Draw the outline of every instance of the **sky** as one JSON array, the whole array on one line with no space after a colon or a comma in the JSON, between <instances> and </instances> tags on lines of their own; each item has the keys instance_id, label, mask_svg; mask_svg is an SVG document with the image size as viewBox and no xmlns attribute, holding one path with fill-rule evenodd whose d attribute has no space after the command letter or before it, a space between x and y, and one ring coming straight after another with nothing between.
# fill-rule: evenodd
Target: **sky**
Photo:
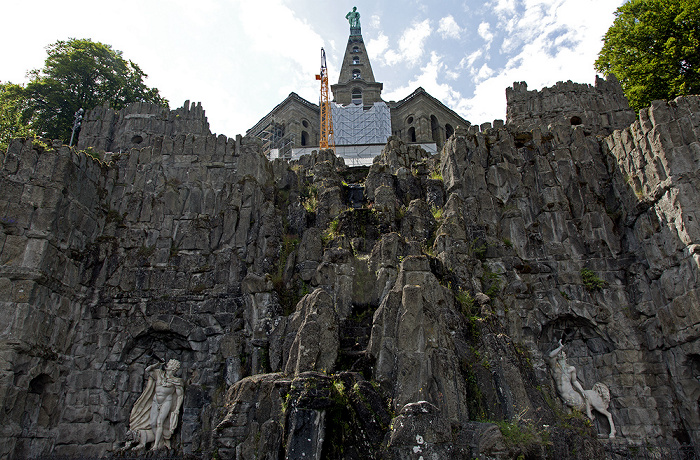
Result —
<instances>
[{"instance_id":1,"label":"sky","mask_svg":"<svg viewBox=\"0 0 700 460\"><path fill-rule=\"evenodd\" d=\"M402 100L420 86L474 125L505 118L506 106L505 89L517 81L526 81L530 90L540 89L565 80L593 84L595 77L594 62L602 45L602 37L613 22L614 12L626 0L358 0L354 1L268 0L123 0L116 2L99 0L26 0L4 4L0 35L0 82L27 83L27 71L43 67L47 45L62 39L85 38L111 45L148 74L146 85L157 88L173 109L182 106L186 100L203 103L212 132L232 137L249 129L292 91L317 104L321 89L315 78L321 64L321 48L325 48L330 82L336 84L349 34L349 25L344 16L355 6L360 15L362 33L376 80L384 83L383 100Z\"/></svg>"}]
</instances>

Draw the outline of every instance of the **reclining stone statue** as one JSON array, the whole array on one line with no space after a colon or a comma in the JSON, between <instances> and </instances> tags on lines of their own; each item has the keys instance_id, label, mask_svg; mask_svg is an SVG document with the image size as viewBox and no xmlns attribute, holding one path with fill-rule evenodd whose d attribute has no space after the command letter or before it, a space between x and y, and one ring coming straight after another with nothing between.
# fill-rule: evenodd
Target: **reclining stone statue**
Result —
<instances>
[{"instance_id":1,"label":"reclining stone statue","mask_svg":"<svg viewBox=\"0 0 700 460\"><path fill-rule=\"evenodd\" d=\"M608 388L605 384L598 382L594 385L592 390L584 390L577 378L575 367L568 365L566 358L566 354L563 350L564 346L560 339L558 347L549 353L549 363L555 382L557 390L567 406L582 412L585 411L590 420L594 419L591 408L606 416L609 422L610 428L609 439L615 438L616 431L611 414L607 409L610 402L610 392Z\"/></svg>"},{"instance_id":2,"label":"reclining stone statue","mask_svg":"<svg viewBox=\"0 0 700 460\"><path fill-rule=\"evenodd\" d=\"M178 423L178 418L184 397L184 386L183 379L173 376L181 365L178 360L170 359L164 369L159 368L163 363L156 363L146 367L146 373L149 377L145 389L134 405L131 412L129 430L127 434L127 444L124 448L145 449L147 443L153 442L152 450L156 450L164 446L170 449L170 439Z\"/></svg>"}]
</instances>

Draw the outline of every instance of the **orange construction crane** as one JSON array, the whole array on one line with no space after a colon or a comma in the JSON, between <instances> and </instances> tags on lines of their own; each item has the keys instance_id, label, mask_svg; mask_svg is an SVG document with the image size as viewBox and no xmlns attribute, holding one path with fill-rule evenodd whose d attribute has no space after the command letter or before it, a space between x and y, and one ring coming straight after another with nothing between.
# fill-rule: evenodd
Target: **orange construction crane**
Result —
<instances>
[{"instance_id":1,"label":"orange construction crane","mask_svg":"<svg viewBox=\"0 0 700 460\"><path fill-rule=\"evenodd\" d=\"M321 81L320 116L320 131L321 129L319 149L332 149L335 154L335 145L332 118L332 112L330 103L328 79L328 75L326 63L326 56L323 47L321 50L321 65L320 74L316 74L316 79Z\"/></svg>"}]
</instances>

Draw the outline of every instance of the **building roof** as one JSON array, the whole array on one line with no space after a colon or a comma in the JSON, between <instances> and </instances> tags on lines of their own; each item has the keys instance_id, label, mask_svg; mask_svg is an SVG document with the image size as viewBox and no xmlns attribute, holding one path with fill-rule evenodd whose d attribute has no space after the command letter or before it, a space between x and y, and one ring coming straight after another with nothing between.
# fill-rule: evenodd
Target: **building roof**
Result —
<instances>
[{"instance_id":1,"label":"building roof","mask_svg":"<svg viewBox=\"0 0 700 460\"><path fill-rule=\"evenodd\" d=\"M261 129L268 124L270 120L275 114L286 105L296 102L301 104L316 112L321 111L318 105L308 101L300 96L296 92L291 92L284 100L277 105L252 127L246 131L246 135L253 133L253 134Z\"/></svg>"},{"instance_id":2,"label":"building roof","mask_svg":"<svg viewBox=\"0 0 700 460\"><path fill-rule=\"evenodd\" d=\"M455 112L439 100L431 95L422 87L418 87L417 89L408 96L396 102L390 102L389 104L391 109L398 109L407 104L422 96L426 98L436 104L443 107L449 113L460 120L464 121L465 125L464 127L467 127L471 125L471 123Z\"/></svg>"}]
</instances>

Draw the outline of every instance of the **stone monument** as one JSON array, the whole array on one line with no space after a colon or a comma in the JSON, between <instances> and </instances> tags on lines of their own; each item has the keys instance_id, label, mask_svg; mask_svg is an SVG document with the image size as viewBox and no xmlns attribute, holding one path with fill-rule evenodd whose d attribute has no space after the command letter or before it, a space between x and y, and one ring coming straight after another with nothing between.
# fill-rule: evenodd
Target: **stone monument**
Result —
<instances>
[{"instance_id":1,"label":"stone monument","mask_svg":"<svg viewBox=\"0 0 700 460\"><path fill-rule=\"evenodd\" d=\"M129 430L127 435L130 439L127 443L126 449L136 444L135 449L145 449L147 443L153 442L152 451L164 447L171 448L170 439L178 424L178 418L184 397L184 379L174 376L175 372L181 368L180 360L170 359L164 369L159 368L163 363L156 363L145 368L148 379L145 389L134 405L131 412Z\"/></svg>"},{"instance_id":2,"label":"stone monument","mask_svg":"<svg viewBox=\"0 0 700 460\"><path fill-rule=\"evenodd\" d=\"M549 355L549 363L553 376L557 390L567 406L582 412L585 411L589 419L593 420L591 409L592 408L606 416L609 422L610 428L609 439L615 438L616 431L611 414L607 409L610 402L610 393L608 388L605 384L598 382L594 385L592 390L584 390L577 378L575 367L568 365L566 358L566 354L563 350L564 346L560 338L558 345Z\"/></svg>"}]
</instances>

